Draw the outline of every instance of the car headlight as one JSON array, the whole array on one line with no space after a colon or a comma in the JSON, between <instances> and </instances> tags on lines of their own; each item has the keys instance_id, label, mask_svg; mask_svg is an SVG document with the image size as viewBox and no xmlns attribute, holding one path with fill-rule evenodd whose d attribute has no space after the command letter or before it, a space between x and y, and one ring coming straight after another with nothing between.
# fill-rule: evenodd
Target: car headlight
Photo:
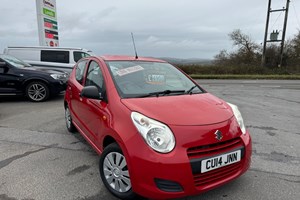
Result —
<instances>
[{"instance_id":1,"label":"car headlight","mask_svg":"<svg viewBox=\"0 0 300 200\"><path fill-rule=\"evenodd\" d=\"M67 78L67 75L65 74L50 74L51 77L57 80L63 80Z\"/></svg>"},{"instance_id":2,"label":"car headlight","mask_svg":"<svg viewBox=\"0 0 300 200\"><path fill-rule=\"evenodd\" d=\"M131 114L131 118L133 122L133 123L148 145L153 149L158 152L163 153L168 153L172 151L174 149L175 145L175 140L174 136L172 132L168 126L162 123L155 120L149 118L141 114L136 112L132 112Z\"/></svg>"},{"instance_id":3,"label":"car headlight","mask_svg":"<svg viewBox=\"0 0 300 200\"><path fill-rule=\"evenodd\" d=\"M246 130L244 122L241 114L237 106L233 104L227 102L227 104L231 107L235 117L238 123L243 134L246 134Z\"/></svg>"}]
</instances>

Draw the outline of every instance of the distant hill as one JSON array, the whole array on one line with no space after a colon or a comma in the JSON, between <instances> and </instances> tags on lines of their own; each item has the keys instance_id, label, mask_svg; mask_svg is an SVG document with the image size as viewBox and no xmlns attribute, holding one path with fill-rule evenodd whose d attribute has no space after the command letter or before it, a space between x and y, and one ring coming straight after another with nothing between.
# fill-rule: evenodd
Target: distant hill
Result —
<instances>
[{"instance_id":1,"label":"distant hill","mask_svg":"<svg viewBox=\"0 0 300 200\"><path fill-rule=\"evenodd\" d=\"M164 60L172 64L187 65L211 65L213 60L209 59L190 58L186 59L176 58L164 57L160 57L162 58L158 58Z\"/></svg>"}]
</instances>

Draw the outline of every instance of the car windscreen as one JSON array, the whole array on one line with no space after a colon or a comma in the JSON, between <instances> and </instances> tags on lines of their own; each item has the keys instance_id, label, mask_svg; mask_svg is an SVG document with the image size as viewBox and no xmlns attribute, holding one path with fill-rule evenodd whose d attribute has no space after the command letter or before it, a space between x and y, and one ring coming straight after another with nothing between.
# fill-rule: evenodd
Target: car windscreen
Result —
<instances>
[{"instance_id":1,"label":"car windscreen","mask_svg":"<svg viewBox=\"0 0 300 200\"><path fill-rule=\"evenodd\" d=\"M160 62L152 62L130 61L106 61L119 94L123 98L134 98L156 96L176 95L191 94L191 92L196 93L201 93L204 91L199 87L185 75L179 70L175 67L168 63Z\"/></svg>"},{"instance_id":2,"label":"car windscreen","mask_svg":"<svg viewBox=\"0 0 300 200\"><path fill-rule=\"evenodd\" d=\"M13 66L18 68L31 67L31 65L20 60L15 57L8 55L0 55L0 58L8 63Z\"/></svg>"}]
</instances>

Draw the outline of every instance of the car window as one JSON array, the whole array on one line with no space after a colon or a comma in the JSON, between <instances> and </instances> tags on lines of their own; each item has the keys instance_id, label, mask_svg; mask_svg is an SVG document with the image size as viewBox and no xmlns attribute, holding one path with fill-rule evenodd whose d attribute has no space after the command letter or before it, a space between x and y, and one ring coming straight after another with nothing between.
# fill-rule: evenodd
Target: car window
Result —
<instances>
[{"instance_id":1,"label":"car window","mask_svg":"<svg viewBox=\"0 0 300 200\"><path fill-rule=\"evenodd\" d=\"M1 59L6 62L13 66L18 68L31 67L31 65L22 61L23 60L16 59L18 58L8 55L0 55L0 59Z\"/></svg>"},{"instance_id":2,"label":"car window","mask_svg":"<svg viewBox=\"0 0 300 200\"><path fill-rule=\"evenodd\" d=\"M86 79L85 86L96 86L98 88L99 92L103 91L104 80L102 72L98 63L94 61L91 61L89 65L87 74Z\"/></svg>"},{"instance_id":3,"label":"car window","mask_svg":"<svg viewBox=\"0 0 300 200\"><path fill-rule=\"evenodd\" d=\"M78 63L76 66L76 70L75 68L76 72L75 77L77 81L81 84L82 84L84 72L86 67L87 60L83 60L79 62Z\"/></svg>"},{"instance_id":4,"label":"car window","mask_svg":"<svg viewBox=\"0 0 300 200\"><path fill-rule=\"evenodd\" d=\"M65 63L69 63L69 51L62 51L46 50L41 50L41 61L48 62L52 62Z\"/></svg>"},{"instance_id":5,"label":"car window","mask_svg":"<svg viewBox=\"0 0 300 200\"><path fill-rule=\"evenodd\" d=\"M88 57L91 55L89 54L84 52L78 51L74 51L73 54L75 63L76 62L78 62L81 58Z\"/></svg>"}]
</instances>

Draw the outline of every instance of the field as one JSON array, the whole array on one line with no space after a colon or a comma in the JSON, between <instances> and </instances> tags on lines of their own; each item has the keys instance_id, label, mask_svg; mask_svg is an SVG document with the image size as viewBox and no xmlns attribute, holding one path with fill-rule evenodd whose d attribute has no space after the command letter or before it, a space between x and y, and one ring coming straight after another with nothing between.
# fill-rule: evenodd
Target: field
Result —
<instances>
[{"instance_id":1,"label":"field","mask_svg":"<svg viewBox=\"0 0 300 200\"><path fill-rule=\"evenodd\" d=\"M205 65L185 65L175 64L175 65L194 78L201 79L287 79L296 80L294 79L300 80L300 66L292 66L277 68L273 68L271 69L266 67L258 66L227 66Z\"/></svg>"}]
</instances>

